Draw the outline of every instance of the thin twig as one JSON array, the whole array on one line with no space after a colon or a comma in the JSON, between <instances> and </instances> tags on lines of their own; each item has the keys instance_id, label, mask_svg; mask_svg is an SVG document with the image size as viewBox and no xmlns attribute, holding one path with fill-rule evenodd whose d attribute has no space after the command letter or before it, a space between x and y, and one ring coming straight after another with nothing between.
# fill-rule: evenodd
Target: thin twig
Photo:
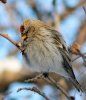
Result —
<instances>
[{"instance_id":1,"label":"thin twig","mask_svg":"<svg viewBox=\"0 0 86 100\"><path fill-rule=\"evenodd\" d=\"M83 5L83 9L86 15L86 9Z\"/></svg>"},{"instance_id":2,"label":"thin twig","mask_svg":"<svg viewBox=\"0 0 86 100\"><path fill-rule=\"evenodd\" d=\"M49 83L50 84L51 84L61 91L68 99L68 100L72 100L72 99L62 87L57 83L49 76L45 78L43 75L44 74L40 74L38 75L34 78L26 80L26 82L32 82L36 81L36 80L41 78L42 79L43 79Z\"/></svg>"},{"instance_id":3,"label":"thin twig","mask_svg":"<svg viewBox=\"0 0 86 100\"><path fill-rule=\"evenodd\" d=\"M71 14L79 8L85 5L86 4L86 0L81 0L81 1L76 7L72 8L68 8L68 10L63 13L60 17L62 19L66 18L67 16Z\"/></svg>"},{"instance_id":4,"label":"thin twig","mask_svg":"<svg viewBox=\"0 0 86 100\"><path fill-rule=\"evenodd\" d=\"M37 93L43 97L47 100L51 100L45 95L46 94L40 91L40 90L35 87L31 88L20 88L16 91L18 92L22 90L29 90Z\"/></svg>"},{"instance_id":5,"label":"thin twig","mask_svg":"<svg viewBox=\"0 0 86 100\"><path fill-rule=\"evenodd\" d=\"M82 57L83 56L79 55L77 57L72 60L72 62L73 62L78 59ZM86 52L82 54L83 55L86 55ZM84 57L85 57L86 56L84 56Z\"/></svg>"},{"instance_id":6,"label":"thin twig","mask_svg":"<svg viewBox=\"0 0 86 100\"><path fill-rule=\"evenodd\" d=\"M21 50L22 53L23 50L19 44L11 39L8 35L9 34L0 33L0 36L4 37L6 39L12 43L14 45L20 50Z\"/></svg>"},{"instance_id":7,"label":"thin twig","mask_svg":"<svg viewBox=\"0 0 86 100\"><path fill-rule=\"evenodd\" d=\"M62 92L68 99L69 100L73 100L71 98L65 90L57 83L51 78L53 77L48 76L46 80L46 78L43 78L49 83L50 83Z\"/></svg>"},{"instance_id":8,"label":"thin twig","mask_svg":"<svg viewBox=\"0 0 86 100\"><path fill-rule=\"evenodd\" d=\"M38 18L38 19L42 20L42 16L43 17L41 13L40 11L39 13L39 9L38 11L37 6L35 0L27 0L27 4L28 3L31 5L32 9L36 14Z\"/></svg>"},{"instance_id":9,"label":"thin twig","mask_svg":"<svg viewBox=\"0 0 86 100\"><path fill-rule=\"evenodd\" d=\"M49 83L50 85L51 83L53 87L54 86L58 89L70 100L71 100L70 96L68 96L67 92L58 84L49 76L48 77L44 77L43 74L40 74L38 75L34 78L26 80L25 82L32 82L36 81L36 80L41 78L42 79L43 79Z\"/></svg>"},{"instance_id":10,"label":"thin twig","mask_svg":"<svg viewBox=\"0 0 86 100\"><path fill-rule=\"evenodd\" d=\"M37 80L42 78L43 74L40 74L35 77L31 79L25 80L25 82L33 82Z\"/></svg>"}]
</instances>

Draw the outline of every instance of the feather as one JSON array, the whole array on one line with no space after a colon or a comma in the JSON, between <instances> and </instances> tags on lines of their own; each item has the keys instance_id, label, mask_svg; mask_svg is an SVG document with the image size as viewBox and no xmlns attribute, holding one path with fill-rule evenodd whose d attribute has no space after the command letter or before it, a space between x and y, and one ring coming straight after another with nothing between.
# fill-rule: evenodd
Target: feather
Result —
<instances>
[{"instance_id":1,"label":"feather","mask_svg":"<svg viewBox=\"0 0 86 100\"><path fill-rule=\"evenodd\" d=\"M55 42L54 42L57 46L57 50L58 48L60 53L61 53L63 60L63 67L64 69L68 74L70 78L69 78L78 91L83 91L82 87L81 86L78 81L77 81L74 73L72 67L71 63L71 59L69 55L69 53L67 49L66 44L63 38L60 33L55 30L51 30L51 31L53 34L52 33L53 37L53 38Z\"/></svg>"}]
</instances>

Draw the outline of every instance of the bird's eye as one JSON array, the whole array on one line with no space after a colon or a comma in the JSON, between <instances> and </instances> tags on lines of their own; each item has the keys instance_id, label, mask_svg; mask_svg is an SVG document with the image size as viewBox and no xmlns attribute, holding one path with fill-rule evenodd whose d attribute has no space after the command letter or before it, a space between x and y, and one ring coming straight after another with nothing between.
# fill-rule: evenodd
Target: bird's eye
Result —
<instances>
[{"instance_id":1,"label":"bird's eye","mask_svg":"<svg viewBox=\"0 0 86 100\"><path fill-rule=\"evenodd\" d=\"M23 32L23 34L31 33L35 31L35 28L32 26L30 26L26 28Z\"/></svg>"},{"instance_id":2,"label":"bird's eye","mask_svg":"<svg viewBox=\"0 0 86 100\"><path fill-rule=\"evenodd\" d=\"M20 32L23 33L25 29L23 25L21 26L20 27Z\"/></svg>"}]
</instances>

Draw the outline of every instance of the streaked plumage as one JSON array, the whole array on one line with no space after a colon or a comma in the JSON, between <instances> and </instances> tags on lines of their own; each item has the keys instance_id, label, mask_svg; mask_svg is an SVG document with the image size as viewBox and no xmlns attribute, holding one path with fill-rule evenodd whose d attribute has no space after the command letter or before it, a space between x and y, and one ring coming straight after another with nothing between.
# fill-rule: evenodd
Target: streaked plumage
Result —
<instances>
[{"instance_id":1,"label":"streaked plumage","mask_svg":"<svg viewBox=\"0 0 86 100\"><path fill-rule=\"evenodd\" d=\"M59 32L55 30L51 27L44 23L38 20L25 20L21 28L23 28L22 32L21 33L23 41L23 44L22 45L25 50L25 54L26 54L28 59L29 65L30 66L34 69L34 71L46 72L50 71L48 72L53 72L63 75L61 76L65 76L69 78L73 83L78 90L81 90L81 87L75 77L74 73L72 69L71 63L71 59L70 59L68 50L67 49L66 44L63 38Z\"/></svg>"}]
</instances>

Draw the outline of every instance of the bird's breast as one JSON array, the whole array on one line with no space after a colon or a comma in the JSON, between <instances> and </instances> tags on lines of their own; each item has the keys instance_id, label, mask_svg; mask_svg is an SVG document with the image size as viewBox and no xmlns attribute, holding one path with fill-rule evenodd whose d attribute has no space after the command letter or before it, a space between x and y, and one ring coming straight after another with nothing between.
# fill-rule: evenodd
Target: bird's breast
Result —
<instances>
[{"instance_id":1,"label":"bird's breast","mask_svg":"<svg viewBox=\"0 0 86 100\"><path fill-rule=\"evenodd\" d=\"M60 53L56 47L52 45L47 44L49 43L43 44L39 42L36 42L36 41L30 45L27 46L26 53L30 62L30 64L31 68L35 71L42 71L40 72L44 71L43 72L47 71L54 72L59 72L57 73L62 72L62 74L65 73L62 67L63 67L62 62L63 61L62 57Z\"/></svg>"}]
</instances>

